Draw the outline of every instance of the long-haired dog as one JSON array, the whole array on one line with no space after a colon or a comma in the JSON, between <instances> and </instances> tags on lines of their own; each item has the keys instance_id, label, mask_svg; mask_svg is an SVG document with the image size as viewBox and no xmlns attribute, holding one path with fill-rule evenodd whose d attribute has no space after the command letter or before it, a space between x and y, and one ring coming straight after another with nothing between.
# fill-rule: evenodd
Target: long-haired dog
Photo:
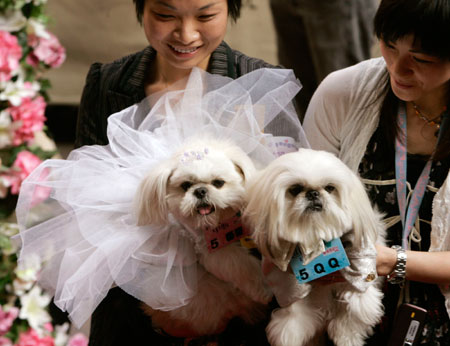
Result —
<instances>
[{"instance_id":1,"label":"long-haired dog","mask_svg":"<svg viewBox=\"0 0 450 346\"><path fill-rule=\"evenodd\" d=\"M157 311L147 306L143 309L151 316L154 324L164 329L164 325L170 324L172 329L189 329L200 335L207 335L223 328L232 317L239 317L249 324L257 323L266 316L266 306L273 295L268 287L262 274L260 261L237 241L210 253L203 231L207 227L214 229L243 210L245 199L245 182L254 172L255 168L250 158L237 146L229 142L207 138L192 141L149 173L139 187L136 199L139 225L167 225L173 216L180 225L181 232L193 242L198 258L199 279L197 293L186 306L170 311Z\"/></svg>"},{"instance_id":2,"label":"long-haired dog","mask_svg":"<svg viewBox=\"0 0 450 346\"><path fill-rule=\"evenodd\" d=\"M277 266L268 277L281 308L274 311L267 329L268 338L273 346L290 346L305 345L315 334L325 330L337 346L363 345L365 339L379 321L383 313L382 302L382 293L376 282L376 241L384 238L384 226L378 212L374 210L359 178L341 161L329 152L301 149L295 153L290 153L279 157L253 178L248 189L248 203L245 216L254 231L253 237L263 255L268 258ZM308 262L324 251L324 241L328 242L340 237L351 265L339 271L345 280L326 284L315 281L299 283L288 266L295 248L300 250L304 263Z\"/></svg>"}]
</instances>

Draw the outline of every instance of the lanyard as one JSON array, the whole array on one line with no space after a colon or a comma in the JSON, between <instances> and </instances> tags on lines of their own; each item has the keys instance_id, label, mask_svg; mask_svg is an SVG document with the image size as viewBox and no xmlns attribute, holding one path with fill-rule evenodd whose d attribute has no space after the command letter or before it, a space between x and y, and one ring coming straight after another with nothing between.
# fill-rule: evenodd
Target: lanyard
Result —
<instances>
[{"instance_id":1,"label":"lanyard","mask_svg":"<svg viewBox=\"0 0 450 346\"><path fill-rule=\"evenodd\" d=\"M406 113L404 103L400 104L398 114L398 121L400 132L396 139L395 166L396 166L396 183L397 197L403 229L402 234L402 248L407 250L408 238L419 212L420 207L429 178L429 174L431 169L432 161L428 160L419 177L416 183L412 196L408 205L406 200L407 192L406 181L407 183L407 157L406 140L407 136Z\"/></svg>"}]
</instances>

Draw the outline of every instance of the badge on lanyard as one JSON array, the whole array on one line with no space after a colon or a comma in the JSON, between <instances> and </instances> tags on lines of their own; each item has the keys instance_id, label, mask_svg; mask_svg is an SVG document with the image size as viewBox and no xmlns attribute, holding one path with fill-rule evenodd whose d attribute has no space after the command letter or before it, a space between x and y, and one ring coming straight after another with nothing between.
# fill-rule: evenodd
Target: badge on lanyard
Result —
<instances>
[{"instance_id":1,"label":"badge on lanyard","mask_svg":"<svg viewBox=\"0 0 450 346\"><path fill-rule=\"evenodd\" d=\"M408 239L416 219L418 215L427 184L429 180L429 175L431 170L432 160L428 160L417 181L411 198L408 205L406 198L407 194L407 150L406 146L407 132L406 110L403 102L399 105L398 124L401 131L395 142L396 148L395 156L396 178L396 185L397 197L400 213L403 228L402 233L402 249L408 249Z\"/></svg>"}]
</instances>

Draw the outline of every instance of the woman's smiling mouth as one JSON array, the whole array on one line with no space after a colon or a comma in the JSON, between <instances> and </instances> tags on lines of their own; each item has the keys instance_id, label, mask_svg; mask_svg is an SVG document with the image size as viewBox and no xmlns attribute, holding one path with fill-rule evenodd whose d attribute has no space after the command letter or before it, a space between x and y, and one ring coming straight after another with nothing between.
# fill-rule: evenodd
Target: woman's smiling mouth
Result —
<instances>
[{"instance_id":1,"label":"woman's smiling mouth","mask_svg":"<svg viewBox=\"0 0 450 346\"><path fill-rule=\"evenodd\" d=\"M169 44L169 47L174 51L177 53L184 54L191 54L198 50L199 47L195 47L187 48L177 47Z\"/></svg>"}]
</instances>

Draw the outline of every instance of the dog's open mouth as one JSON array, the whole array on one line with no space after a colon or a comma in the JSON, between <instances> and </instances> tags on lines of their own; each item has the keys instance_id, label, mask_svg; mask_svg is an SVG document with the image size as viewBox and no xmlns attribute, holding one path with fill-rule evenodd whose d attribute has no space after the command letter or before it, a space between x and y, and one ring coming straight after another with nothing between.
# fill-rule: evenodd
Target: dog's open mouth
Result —
<instances>
[{"instance_id":1,"label":"dog's open mouth","mask_svg":"<svg viewBox=\"0 0 450 346\"><path fill-rule=\"evenodd\" d=\"M197 206L197 213L203 216L205 216L209 215L215 211L215 210L214 206L204 203L203 203Z\"/></svg>"}]
</instances>

